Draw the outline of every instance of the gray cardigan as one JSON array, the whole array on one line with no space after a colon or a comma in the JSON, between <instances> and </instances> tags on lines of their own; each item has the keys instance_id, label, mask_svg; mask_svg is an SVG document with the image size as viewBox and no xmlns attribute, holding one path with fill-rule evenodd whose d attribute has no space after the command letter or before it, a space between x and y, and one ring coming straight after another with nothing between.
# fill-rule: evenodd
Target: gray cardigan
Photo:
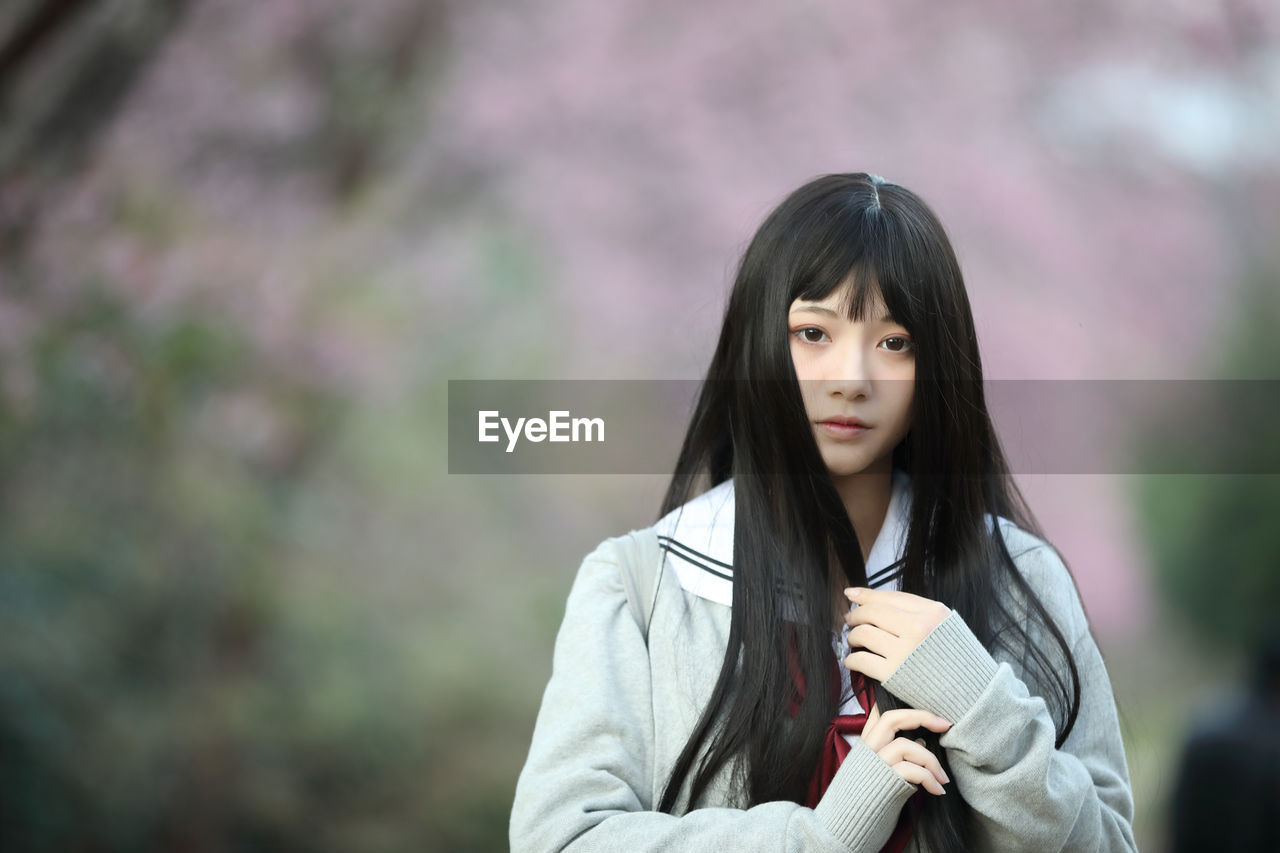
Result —
<instances>
[{"instance_id":1,"label":"gray cardigan","mask_svg":"<svg viewBox=\"0 0 1280 853\"><path fill-rule=\"evenodd\" d=\"M666 564L653 527L605 541L581 563L555 645L552 676L545 691L527 760L518 781L509 829L512 851L879 851L914 789L858 739L815 809L782 800L744 809L729 786L732 768L724 768L697 803L688 804L689 778L673 815L653 811L668 776L710 696L727 646L731 608L685 592ZM952 769L947 796L963 796L974 810L982 849L995 851L1135 850L1129 780L1110 682L1068 572L1052 547L1002 519L1000 529L1017 564L1070 642L1081 677L1081 706L1074 728L1060 750L1045 702L1025 681L1016 659L989 654L955 611L927 636L883 685L908 705L934 712L954 723L941 739ZM636 585L630 573L660 568L648 637L627 592ZM909 849L920 850L916 832Z\"/></svg>"}]
</instances>

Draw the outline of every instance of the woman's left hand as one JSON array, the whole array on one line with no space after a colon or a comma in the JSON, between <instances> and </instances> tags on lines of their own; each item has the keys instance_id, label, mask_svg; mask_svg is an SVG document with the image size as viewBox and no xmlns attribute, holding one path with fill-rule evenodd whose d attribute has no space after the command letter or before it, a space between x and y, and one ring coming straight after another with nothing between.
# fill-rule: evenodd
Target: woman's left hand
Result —
<instances>
[{"instance_id":1,"label":"woman's left hand","mask_svg":"<svg viewBox=\"0 0 1280 853\"><path fill-rule=\"evenodd\" d=\"M942 603L913 594L892 590L877 590L858 587L845 590L846 597L858 605L843 617L851 629L848 635L849 647L858 649L844 659L844 666L883 683L924 638L950 614L950 609Z\"/></svg>"}]
</instances>

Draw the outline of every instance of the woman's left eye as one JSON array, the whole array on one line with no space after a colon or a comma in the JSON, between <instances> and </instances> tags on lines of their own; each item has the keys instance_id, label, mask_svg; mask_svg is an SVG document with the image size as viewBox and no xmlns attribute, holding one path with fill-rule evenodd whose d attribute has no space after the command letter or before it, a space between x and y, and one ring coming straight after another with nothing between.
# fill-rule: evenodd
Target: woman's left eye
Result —
<instances>
[{"instance_id":1,"label":"woman's left eye","mask_svg":"<svg viewBox=\"0 0 1280 853\"><path fill-rule=\"evenodd\" d=\"M910 350L912 345L910 339L903 336L893 336L882 342L886 349L893 352L905 352Z\"/></svg>"}]
</instances>

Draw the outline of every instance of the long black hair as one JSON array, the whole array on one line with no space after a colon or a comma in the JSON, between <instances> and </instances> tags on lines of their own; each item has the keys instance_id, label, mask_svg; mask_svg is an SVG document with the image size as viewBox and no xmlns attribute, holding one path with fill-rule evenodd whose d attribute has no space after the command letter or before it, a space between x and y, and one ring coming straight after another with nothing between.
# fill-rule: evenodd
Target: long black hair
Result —
<instances>
[{"instance_id":1,"label":"long black hair","mask_svg":"<svg viewBox=\"0 0 1280 853\"><path fill-rule=\"evenodd\" d=\"M709 487L734 479L733 605L727 649L713 694L667 780L658 810L672 812L691 773L690 805L727 762L748 806L775 800L804 801L831 717L837 712L830 634L832 585L866 585L860 541L814 439L791 358L786 315L794 299L819 300L850 283L849 317L859 320L876 295L911 336L916 358L911 428L894 453L893 464L911 477L912 499L899 588L943 602L958 612L985 647L1008 649L1044 689L1061 745L1073 727L1079 706L1079 676L1068 642L1016 567L992 518L1000 515L1036 535L1041 533L1012 478L986 408L976 331L958 262L940 221L917 195L898 185L861 173L823 176L794 191L766 218L742 258L715 351L659 515L670 513ZM968 849L970 812L962 797L925 797L916 827L933 850ZM1029 640L1026 619L1038 624L1058 648L1035 648ZM791 643L806 686L798 710L789 655ZM875 693L882 711L902 705L877 683ZM795 593L790 611L779 607L779 581ZM927 747L947 766L936 734L925 733ZM1010 590L1021 594L1022 608L1011 607Z\"/></svg>"}]
</instances>

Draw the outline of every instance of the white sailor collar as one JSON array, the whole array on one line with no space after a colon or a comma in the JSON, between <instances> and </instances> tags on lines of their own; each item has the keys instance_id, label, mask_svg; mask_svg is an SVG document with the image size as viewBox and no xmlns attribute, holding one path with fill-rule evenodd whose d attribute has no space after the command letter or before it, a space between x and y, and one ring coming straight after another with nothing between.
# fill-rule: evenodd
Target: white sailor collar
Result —
<instances>
[{"instance_id":1,"label":"white sailor collar","mask_svg":"<svg viewBox=\"0 0 1280 853\"><path fill-rule=\"evenodd\" d=\"M728 607L732 605L733 535L735 508L733 480L727 480L663 517L654 525L666 558L685 591ZM894 469L892 479L892 493L886 516L866 561L868 584L875 588L898 589L898 575L895 564L901 559L908 526L911 501L910 478L904 471Z\"/></svg>"}]
</instances>

